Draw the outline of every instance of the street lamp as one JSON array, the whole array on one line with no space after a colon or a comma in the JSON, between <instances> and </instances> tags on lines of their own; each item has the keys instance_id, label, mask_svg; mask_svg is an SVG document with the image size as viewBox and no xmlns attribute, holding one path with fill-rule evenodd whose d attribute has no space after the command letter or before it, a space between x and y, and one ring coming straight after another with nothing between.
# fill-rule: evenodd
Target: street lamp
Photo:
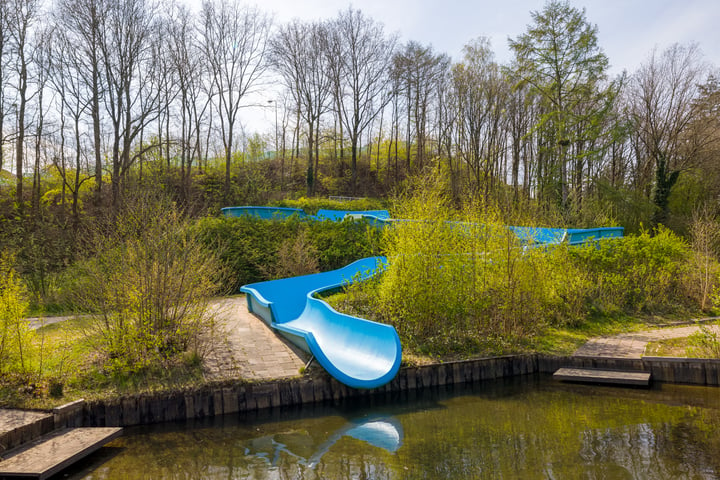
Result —
<instances>
[{"instance_id":1,"label":"street lamp","mask_svg":"<svg viewBox=\"0 0 720 480\"><path fill-rule=\"evenodd\" d=\"M274 104L275 110L275 148L276 150L275 155L276 160L278 156L278 138L277 117L277 102L271 99L266 101L269 104Z\"/></svg>"},{"instance_id":2,"label":"street lamp","mask_svg":"<svg viewBox=\"0 0 720 480\"><path fill-rule=\"evenodd\" d=\"M274 104L275 110L275 158L277 161L278 157L279 148L278 141L278 112L277 101L271 99L267 100L268 104ZM281 160L281 192L284 188L284 157Z\"/></svg>"}]
</instances>

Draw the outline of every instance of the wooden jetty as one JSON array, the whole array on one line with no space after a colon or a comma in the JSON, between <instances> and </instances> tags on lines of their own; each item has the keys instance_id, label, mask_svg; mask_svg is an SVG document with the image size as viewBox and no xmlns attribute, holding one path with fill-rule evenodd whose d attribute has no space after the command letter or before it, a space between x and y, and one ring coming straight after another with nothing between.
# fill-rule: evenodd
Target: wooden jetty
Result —
<instances>
[{"instance_id":1,"label":"wooden jetty","mask_svg":"<svg viewBox=\"0 0 720 480\"><path fill-rule=\"evenodd\" d=\"M121 435L123 428L115 427L107 428L71 428L56 431L6 453L0 464L0 478L30 478L45 479L55 474L97 450L107 443Z\"/></svg>"},{"instance_id":2,"label":"wooden jetty","mask_svg":"<svg viewBox=\"0 0 720 480\"><path fill-rule=\"evenodd\" d=\"M117 427L103 428L83 428L77 427L76 413L82 410L85 401L79 400L53 409L52 413L44 412L4 409L0 409L0 479L21 478L30 478L45 479L57 473L100 448L122 434L122 428Z\"/></svg>"},{"instance_id":3,"label":"wooden jetty","mask_svg":"<svg viewBox=\"0 0 720 480\"><path fill-rule=\"evenodd\" d=\"M553 378L560 381L590 383L636 386L649 386L651 377L650 372L630 371L621 371L579 368L561 368L553 374Z\"/></svg>"}]
</instances>

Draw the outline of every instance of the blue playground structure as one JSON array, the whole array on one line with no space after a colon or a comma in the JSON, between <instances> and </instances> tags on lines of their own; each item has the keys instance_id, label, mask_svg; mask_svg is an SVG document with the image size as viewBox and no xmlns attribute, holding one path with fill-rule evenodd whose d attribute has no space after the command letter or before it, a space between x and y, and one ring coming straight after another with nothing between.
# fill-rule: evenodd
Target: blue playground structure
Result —
<instances>
[{"instance_id":1,"label":"blue playground structure","mask_svg":"<svg viewBox=\"0 0 720 480\"><path fill-rule=\"evenodd\" d=\"M624 231L623 227L607 227L588 229L571 229L507 226L519 239L522 245L546 245L566 243L570 245L576 245L602 239L623 237Z\"/></svg>"},{"instance_id":2,"label":"blue playground structure","mask_svg":"<svg viewBox=\"0 0 720 480\"><path fill-rule=\"evenodd\" d=\"M338 381L354 388L374 388L384 385L394 378L401 365L401 346L399 337L394 327L339 313L322 300L313 296L318 293L340 288L356 281L366 280L385 268L386 257L369 257L352 263L340 269L321 273L244 285L240 290L247 294L248 308L298 347L311 354Z\"/></svg>"},{"instance_id":3,"label":"blue playground structure","mask_svg":"<svg viewBox=\"0 0 720 480\"><path fill-rule=\"evenodd\" d=\"M228 217L234 217L249 216L262 219L283 219L295 216L300 219L304 219L320 221L328 220L333 221L341 221L346 218L353 218L357 219L362 218L372 219L389 220L389 212L386 210L372 210L360 211L338 210L319 209L316 215L308 215L300 208L274 207L241 206L237 207L226 207L221 209L222 214Z\"/></svg>"},{"instance_id":4,"label":"blue playground structure","mask_svg":"<svg viewBox=\"0 0 720 480\"><path fill-rule=\"evenodd\" d=\"M398 334L392 326L386 325L339 313L322 300L315 297L318 293L341 288L354 282L366 280L385 269L387 261L386 257L369 257L357 261L337 270L308 275L256 283L243 286L239 291L246 293L249 311L259 316L270 326L303 350L309 353L337 380L351 387L368 389L380 387L393 379L400 368L402 350ZM313 221L342 221L346 219L362 220L375 227L385 227L404 220L391 219L387 210L356 211L334 210L319 210L316 215L309 215L299 208L242 206L222 208L222 214L228 217L250 216L263 219L283 219L293 217ZM602 239L623 237L623 227L583 229L568 229L507 226L517 237L524 248L548 246L561 244L578 245Z\"/></svg>"}]
</instances>

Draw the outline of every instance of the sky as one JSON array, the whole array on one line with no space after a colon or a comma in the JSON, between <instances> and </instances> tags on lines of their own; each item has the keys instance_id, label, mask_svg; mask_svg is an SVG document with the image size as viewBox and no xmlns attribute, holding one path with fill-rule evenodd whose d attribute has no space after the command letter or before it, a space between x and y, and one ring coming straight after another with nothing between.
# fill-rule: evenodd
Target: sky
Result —
<instances>
[{"instance_id":1,"label":"sky","mask_svg":"<svg viewBox=\"0 0 720 480\"><path fill-rule=\"evenodd\" d=\"M513 58L508 46L508 38L515 38L525 32L532 22L531 11L541 11L546 2L541 0L356 0L349 2L334 0L263 0L257 4L260 9L273 14L275 23L281 24L293 19L310 20L328 19L336 16L338 12L351 6L385 25L386 33L398 33L400 44L412 40L432 47L436 52L449 54L455 62L461 59L463 46L475 38L482 36L489 38L498 63L507 63ZM646 60L655 48L661 51L674 43L698 43L706 61L716 69L720 68L720 0L569 0L572 6L585 10L587 22L598 26L599 45L610 60L610 74L614 76L626 70L630 75ZM265 111L264 120L275 116ZM198 4L202 0L186 0Z\"/></svg>"},{"instance_id":2,"label":"sky","mask_svg":"<svg viewBox=\"0 0 720 480\"><path fill-rule=\"evenodd\" d=\"M274 13L276 22L282 23L295 18L306 20L331 18L351 5L384 25L388 33L398 32L401 42L413 40L425 45L431 44L436 51L449 54L455 61L460 59L463 46L476 37L483 36L490 38L497 61L505 62L511 59L507 41L525 32L532 21L530 12L543 10L545 0L355 0L351 3L334 0L264 0L257 5L265 11ZM720 17L720 3L716 0L570 0L571 5L580 9L585 8L587 21L598 26L599 43L610 60L612 72L633 71L646 59L656 46L661 50L674 43L698 42L707 60L720 67L720 32L718 28Z\"/></svg>"}]
</instances>

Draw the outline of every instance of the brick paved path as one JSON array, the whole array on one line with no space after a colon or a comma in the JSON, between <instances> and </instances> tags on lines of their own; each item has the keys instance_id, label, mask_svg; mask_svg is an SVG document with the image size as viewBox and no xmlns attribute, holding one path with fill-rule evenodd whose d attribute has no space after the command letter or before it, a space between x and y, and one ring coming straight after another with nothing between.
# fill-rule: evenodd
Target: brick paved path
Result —
<instances>
[{"instance_id":1,"label":"brick paved path","mask_svg":"<svg viewBox=\"0 0 720 480\"><path fill-rule=\"evenodd\" d=\"M219 330L218 340L206 357L207 377L214 380L229 379L239 379L256 380L286 378L300 375L300 370L310 358L306 354L283 340L277 335L259 318L248 312L245 296L237 296L218 300L213 306Z\"/></svg>"},{"instance_id":2,"label":"brick paved path","mask_svg":"<svg viewBox=\"0 0 720 480\"><path fill-rule=\"evenodd\" d=\"M590 357L633 358L641 358L649 342L687 337L699 331L700 327L696 325L690 326L677 327L660 329L624 334L608 337L601 337L592 339L578 349L573 356ZM720 332L717 326L708 326L716 331Z\"/></svg>"}]
</instances>

